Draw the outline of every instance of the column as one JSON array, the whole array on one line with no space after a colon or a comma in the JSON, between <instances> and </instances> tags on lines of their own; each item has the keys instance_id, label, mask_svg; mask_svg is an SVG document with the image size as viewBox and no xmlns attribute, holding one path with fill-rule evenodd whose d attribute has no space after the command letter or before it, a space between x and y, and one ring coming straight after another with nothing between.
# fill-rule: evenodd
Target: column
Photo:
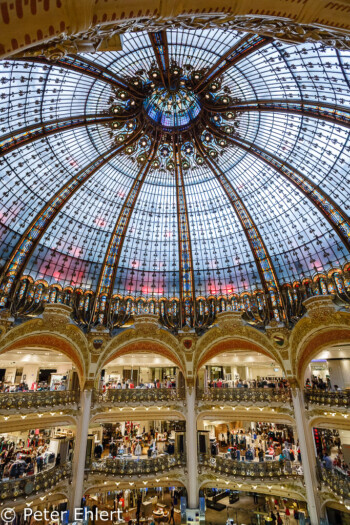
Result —
<instances>
[{"instance_id":1,"label":"column","mask_svg":"<svg viewBox=\"0 0 350 525\"><path fill-rule=\"evenodd\" d=\"M92 394L92 390L83 390L80 395L80 414L77 425L72 470L72 486L71 497L69 503L69 520L74 522L74 509L81 507L81 501L83 494L84 475L88 433L90 418L90 414Z\"/></svg>"},{"instance_id":2,"label":"column","mask_svg":"<svg viewBox=\"0 0 350 525\"><path fill-rule=\"evenodd\" d=\"M187 416L186 414L186 446L187 460L188 482L188 508L193 509L197 509L199 506L198 473L197 441L197 418L195 402L196 402L196 391L194 387L192 388L187 387L186 390Z\"/></svg>"},{"instance_id":3,"label":"column","mask_svg":"<svg viewBox=\"0 0 350 525\"><path fill-rule=\"evenodd\" d=\"M298 388L292 388L292 394L297 432L298 436L305 482L308 508L310 516L311 525L319 525L321 516L321 511L320 502L317 493L316 460L314 448L312 440L313 439L311 430L306 419L303 392Z\"/></svg>"}]
</instances>

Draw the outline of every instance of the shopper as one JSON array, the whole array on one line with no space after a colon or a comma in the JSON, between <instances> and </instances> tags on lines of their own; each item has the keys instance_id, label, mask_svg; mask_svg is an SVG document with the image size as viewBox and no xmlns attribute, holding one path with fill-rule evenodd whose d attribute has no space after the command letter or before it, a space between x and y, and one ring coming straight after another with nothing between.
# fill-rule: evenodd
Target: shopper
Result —
<instances>
[{"instance_id":1,"label":"shopper","mask_svg":"<svg viewBox=\"0 0 350 525\"><path fill-rule=\"evenodd\" d=\"M174 511L175 511L173 502L172 501L171 505L169 521L169 525L171 523L174 525L175 525Z\"/></svg>"}]
</instances>

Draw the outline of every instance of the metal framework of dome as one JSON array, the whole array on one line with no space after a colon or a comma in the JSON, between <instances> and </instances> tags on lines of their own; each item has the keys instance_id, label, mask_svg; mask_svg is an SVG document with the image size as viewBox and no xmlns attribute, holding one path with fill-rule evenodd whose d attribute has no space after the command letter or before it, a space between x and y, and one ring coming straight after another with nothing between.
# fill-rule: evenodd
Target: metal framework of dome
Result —
<instances>
[{"instance_id":1,"label":"metal framework of dome","mask_svg":"<svg viewBox=\"0 0 350 525\"><path fill-rule=\"evenodd\" d=\"M156 33L130 33L123 36L123 51L63 56L51 62L43 56L18 57L0 62L0 162L2 187L1 210L1 265L0 306L20 318L39 314L46 302L63 302L73 307L75 320L85 329L100 324L113 330L130 321L133 314L144 312L158 315L164 325L176 331L187 326L200 332L212 324L218 311L243 309L246 320L260 328L272 322L291 324L302 315L302 301L310 295L332 293L348 303L350 286L349 152L350 104L350 53L316 44L287 44L267 37L217 29L207 30L175 29Z\"/></svg>"}]
</instances>

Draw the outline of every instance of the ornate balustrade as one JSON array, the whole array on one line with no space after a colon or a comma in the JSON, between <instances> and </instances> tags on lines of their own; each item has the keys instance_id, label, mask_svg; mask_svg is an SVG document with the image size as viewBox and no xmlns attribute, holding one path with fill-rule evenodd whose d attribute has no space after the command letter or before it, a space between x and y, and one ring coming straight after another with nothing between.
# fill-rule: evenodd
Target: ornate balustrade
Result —
<instances>
[{"instance_id":1,"label":"ornate balustrade","mask_svg":"<svg viewBox=\"0 0 350 525\"><path fill-rule=\"evenodd\" d=\"M7 481L1 480L0 483L0 497L1 501L9 500L13 501L17 499L17 498L26 497L42 492L46 492L58 484L58 483L71 476L71 463L66 463L66 464L54 467L35 475L22 477L17 479L11 479Z\"/></svg>"},{"instance_id":2,"label":"ornate balustrade","mask_svg":"<svg viewBox=\"0 0 350 525\"><path fill-rule=\"evenodd\" d=\"M176 403L178 401L185 399L185 388L151 388L149 389L110 389L105 392L96 392L94 398L95 402L101 402L109 404L126 404L131 403L135 404L160 403L165 402L167 403L172 402Z\"/></svg>"},{"instance_id":3,"label":"ornate balustrade","mask_svg":"<svg viewBox=\"0 0 350 525\"><path fill-rule=\"evenodd\" d=\"M79 391L46 391L34 392L30 391L28 392L0 393L0 411L18 409L23 410L27 409L28 410L44 409L49 407L70 405L78 403L79 399Z\"/></svg>"},{"instance_id":4,"label":"ornate balustrade","mask_svg":"<svg viewBox=\"0 0 350 525\"><path fill-rule=\"evenodd\" d=\"M7 309L18 320L25 320L35 315L41 315L47 303L60 303L71 307L73 311L72 317L78 325L85 328L91 328L97 320L110 330L124 326L131 321L133 317L142 314L151 314L156 316L160 324L176 334L188 321L198 334L205 332L215 321L217 315L221 312L241 312L246 322L257 327L264 328L274 318L278 321L282 321L291 327L305 314L304 300L314 296L332 294L343 304L350 304L349 268L347 263L343 269L335 268L329 270L327 279L323 274L315 275L313 279L304 279L302 283L285 283L280 290L284 301L276 300L275 291L271 289L268 293L258 291L204 298L183 301L178 298L160 300L139 298L129 296L122 298L118 295L102 303L100 298L96 296L94 291L68 287L63 290L57 282L47 286L41 279L35 282L28 276L23 276L15 281L12 295L6 279L0 291L0 309Z\"/></svg>"},{"instance_id":5,"label":"ornate balustrade","mask_svg":"<svg viewBox=\"0 0 350 525\"><path fill-rule=\"evenodd\" d=\"M290 389L286 388L282 389L274 388L209 388L205 390L201 389L197 389L197 399L206 402L213 402L250 403L257 405L264 404L283 404L292 402Z\"/></svg>"},{"instance_id":6,"label":"ornate balustrade","mask_svg":"<svg viewBox=\"0 0 350 525\"><path fill-rule=\"evenodd\" d=\"M350 499L350 476L349 476L338 468L334 468L330 470L324 468L318 460L317 468L316 466L318 480L328 486L332 490L344 499Z\"/></svg>"},{"instance_id":7,"label":"ornate balustrade","mask_svg":"<svg viewBox=\"0 0 350 525\"><path fill-rule=\"evenodd\" d=\"M153 474L158 475L170 470L178 468L183 468L186 464L186 458L184 454L180 454L170 455L166 454L155 458L147 459L130 459L122 457L120 458L108 458L97 461L93 461L89 470L91 473L96 474L100 473L118 476L146 475Z\"/></svg>"},{"instance_id":8,"label":"ornate balustrade","mask_svg":"<svg viewBox=\"0 0 350 525\"><path fill-rule=\"evenodd\" d=\"M253 478L266 479L296 476L302 475L299 467L291 465L291 462L285 461L281 463L280 461L266 461L262 462L244 461L238 461L223 457L224 456L212 456L200 454L198 458L199 465L201 469L205 469L227 476L252 479Z\"/></svg>"},{"instance_id":9,"label":"ornate balustrade","mask_svg":"<svg viewBox=\"0 0 350 525\"><path fill-rule=\"evenodd\" d=\"M336 392L320 390L313 389L311 390L305 390L304 396L307 404L311 404L316 405L342 408L350 408L350 390L334 391Z\"/></svg>"}]
</instances>

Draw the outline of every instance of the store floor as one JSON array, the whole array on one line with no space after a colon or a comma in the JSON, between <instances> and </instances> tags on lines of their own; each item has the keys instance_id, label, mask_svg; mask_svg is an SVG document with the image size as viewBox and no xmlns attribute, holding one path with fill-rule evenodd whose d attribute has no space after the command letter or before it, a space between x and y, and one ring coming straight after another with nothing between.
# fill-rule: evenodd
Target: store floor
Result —
<instances>
[{"instance_id":1,"label":"store floor","mask_svg":"<svg viewBox=\"0 0 350 525\"><path fill-rule=\"evenodd\" d=\"M205 525L225 525L228 518L234 519L235 525L249 525L258 523L255 512L260 509L261 513L264 509L264 498L260 498L258 504L254 504L252 496L245 495L241 494L239 500L233 504L229 504L229 497L220 500L220 503L228 506L220 512L207 508L205 518ZM130 519L134 520L133 525L135 524L136 509L131 509L122 513L127 524ZM171 501L169 494L165 494L163 498L159 498L158 503L166 506L169 510ZM285 525L300 525L291 515L288 523L282 510L280 514ZM113 508L113 504L110 500L108 503L98 505L100 510L105 510ZM179 504L175 512L175 522L177 525L181 523L181 519L179 509ZM94 525L110 525L110 522L97 520ZM92 500L88 503L92 506ZM260 524L264 523L262 518ZM274 510L275 515L278 513Z\"/></svg>"},{"instance_id":2,"label":"store floor","mask_svg":"<svg viewBox=\"0 0 350 525\"><path fill-rule=\"evenodd\" d=\"M161 508L161 505L169 511L171 506L171 499L170 494L164 494L163 497L158 497L158 504ZM132 508L134 509L127 510L123 512L123 518L127 524L130 519L135 520L132 525L135 525L136 521L136 508ZM113 501L109 501L104 504L97 504L100 511L103 510L113 510ZM175 521L176 525L179 525L181 522L181 518L179 510L179 503L175 509L175 515L174 513ZM107 521L98 520L96 520L94 525L111 525L111 522ZM92 508L92 505L97 502L89 499L88 503Z\"/></svg>"},{"instance_id":3,"label":"store floor","mask_svg":"<svg viewBox=\"0 0 350 525\"><path fill-rule=\"evenodd\" d=\"M240 525L249 525L252 523L257 523L254 511L263 509L263 503L259 502L259 504L254 504L252 496L241 495L239 500L233 504L229 504L229 497L220 500L220 503L226 505L227 508L219 512L212 509L206 509L205 524L208 525L225 525L228 518L232 518L235 520L235 524ZM290 517L289 525L298 525L299 522ZM280 512L284 524L289 524L286 520L283 512ZM274 510L275 515L278 513ZM262 520L261 523L265 523Z\"/></svg>"}]
</instances>

